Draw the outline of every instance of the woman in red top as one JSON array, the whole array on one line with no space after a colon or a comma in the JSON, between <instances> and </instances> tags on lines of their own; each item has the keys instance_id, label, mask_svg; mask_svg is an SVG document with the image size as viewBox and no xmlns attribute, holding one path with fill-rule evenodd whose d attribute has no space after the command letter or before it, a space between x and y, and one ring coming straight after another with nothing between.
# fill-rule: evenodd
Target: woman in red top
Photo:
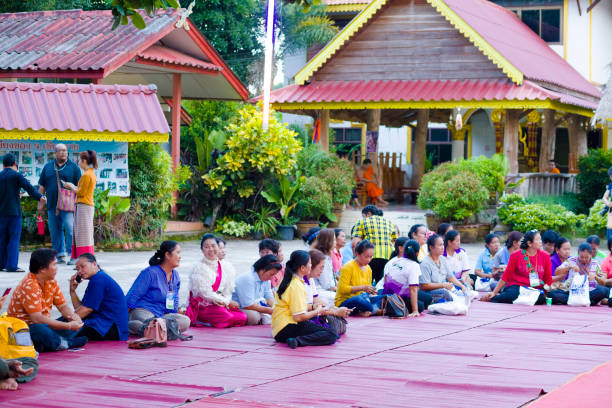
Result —
<instances>
[{"instance_id":1,"label":"woman in red top","mask_svg":"<svg viewBox=\"0 0 612 408\"><path fill-rule=\"evenodd\" d=\"M551 262L550 255L541 250L542 246L542 240L540 234L537 230L533 230L526 233L521 242L520 251L516 251L511 255L506 269L502 277L498 283L494 291L482 297L481 300L499 303L513 303L519 295L521 285L539 289L543 289L545 284L550 286L552 283ZM535 304L544 304L546 301L546 296L542 293Z\"/></svg>"}]
</instances>

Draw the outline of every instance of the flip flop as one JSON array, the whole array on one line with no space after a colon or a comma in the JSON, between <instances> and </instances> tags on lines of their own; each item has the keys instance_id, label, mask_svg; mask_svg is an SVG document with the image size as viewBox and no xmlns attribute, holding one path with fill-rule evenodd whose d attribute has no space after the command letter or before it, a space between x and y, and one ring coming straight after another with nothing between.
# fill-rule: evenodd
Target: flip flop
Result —
<instances>
[{"instance_id":1,"label":"flip flop","mask_svg":"<svg viewBox=\"0 0 612 408\"><path fill-rule=\"evenodd\" d=\"M133 340L128 342L128 347L132 349L145 349L150 348L156 345L155 341L153 339L145 338L141 338L139 339Z\"/></svg>"},{"instance_id":2,"label":"flip flop","mask_svg":"<svg viewBox=\"0 0 612 408\"><path fill-rule=\"evenodd\" d=\"M7 269L2 271L5 271L11 273L20 273L27 272L23 269L19 268L12 270Z\"/></svg>"}]
</instances>

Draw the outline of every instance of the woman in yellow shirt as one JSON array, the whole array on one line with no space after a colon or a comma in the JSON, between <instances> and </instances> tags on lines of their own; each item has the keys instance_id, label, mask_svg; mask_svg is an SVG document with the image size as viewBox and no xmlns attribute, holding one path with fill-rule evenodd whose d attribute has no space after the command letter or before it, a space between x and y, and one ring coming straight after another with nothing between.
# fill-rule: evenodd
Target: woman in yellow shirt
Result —
<instances>
[{"instance_id":1,"label":"woman in yellow shirt","mask_svg":"<svg viewBox=\"0 0 612 408\"><path fill-rule=\"evenodd\" d=\"M306 291L303 279L310 271L311 267L310 255L305 251L299 250L292 253L286 265L283 278L275 295L276 299L272 315L271 329L274 338L277 342L285 343L293 349L299 346L318 346L334 344L338 337L335 332L314 323L310 319L323 313L321 305L317 305L309 312L306 300Z\"/></svg>"},{"instance_id":2,"label":"woman in yellow shirt","mask_svg":"<svg viewBox=\"0 0 612 408\"><path fill-rule=\"evenodd\" d=\"M88 150L80 153L79 160L79 166L84 172L78 183L78 187L71 183L62 181L63 187L71 190L76 193L76 207L74 219L73 236L73 242L70 262L67 264L72 265L76 263L76 259L84 253L94 253L94 228L93 224L94 212L94 191L96 184L96 177L94 171L98 167L96 153L92 150Z\"/></svg>"},{"instance_id":3,"label":"woman in yellow shirt","mask_svg":"<svg viewBox=\"0 0 612 408\"><path fill-rule=\"evenodd\" d=\"M375 288L372 284L372 271L369 264L373 257L374 253L374 245L366 239L357 244L355 249L356 257L341 268L335 300L335 305L339 307L345 307L353 310L352 314L358 314L364 317L379 314L381 302L384 296L370 296L378 294Z\"/></svg>"}]
</instances>

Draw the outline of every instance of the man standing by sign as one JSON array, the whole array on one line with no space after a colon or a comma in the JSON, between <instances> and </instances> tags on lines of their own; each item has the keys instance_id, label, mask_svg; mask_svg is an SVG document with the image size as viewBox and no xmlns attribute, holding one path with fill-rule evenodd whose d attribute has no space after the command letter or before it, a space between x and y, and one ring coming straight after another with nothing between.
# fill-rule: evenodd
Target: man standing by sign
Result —
<instances>
[{"instance_id":1,"label":"man standing by sign","mask_svg":"<svg viewBox=\"0 0 612 408\"><path fill-rule=\"evenodd\" d=\"M74 217L75 199L74 192L64 189L61 184L61 180L77 185L81 175L80 170L76 164L68 159L68 151L66 145L58 143L55 147L55 159L45 165L41 173L39 181L39 192L47 196L48 221L53 249L58 253L58 263L70 263Z\"/></svg>"},{"instance_id":2,"label":"man standing by sign","mask_svg":"<svg viewBox=\"0 0 612 408\"><path fill-rule=\"evenodd\" d=\"M9 153L3 157L3 170L0 174L0 270L5 270L8 272L26 272L18 268L19 244L22 227L22 215L20 199L20 192L21 188L25 189L32 198L44 203L46 199L40 194L34 188L17 169L16 161L14 155Z\"/></svg>"}]
</instances>

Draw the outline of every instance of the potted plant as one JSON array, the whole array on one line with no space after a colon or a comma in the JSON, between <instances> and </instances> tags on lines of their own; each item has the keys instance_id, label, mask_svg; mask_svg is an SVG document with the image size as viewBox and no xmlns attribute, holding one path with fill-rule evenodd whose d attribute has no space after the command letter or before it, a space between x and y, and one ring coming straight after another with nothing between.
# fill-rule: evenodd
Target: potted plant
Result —
<instances>
[{"instance_id":1,"label":"potted plant","mask_svg":"<svg viewBox=\"0 0 612 408\"><path fill-rule=\"evenodd\" d=\"M279 175L278 178L279 183L268 190L261 193L264 198L269 202L277 206L281 219L282 224L278 226L278 230L281 240L293 240L295 226L290 223L290 213L296 205L295 194L298 189L303 182L303 178L299 172L298 173L294 181L292 181L285 175Z\"/></svg>"},{"instance_id":2,"label":"potted plant","mask_svg":"<svg viewBox=\"0 0 612 408\"><path fill-rule=\"evenodd\" d=\"M252 215L253 233L253 239L260 240L263 238L267 238L275 235L277 231L277 227L280 223L277 219L273 217L274 212L275 212L273 208L265 205L261 207L259 212L249 209L248 212Z\"/></svg>"},{"instance_id":3,"label":"potted plant","mask_svg":"<svg viewBox=\"0 0 612 408\"><path fill-rule=\"evenodd\" d=\"M329 167L325 169L322 175L325 182L330 188L332 195L333 208L332 213L336 216L337 221L332 221L330 225L331 227L335 227L340 222L344 206L350 202L352 191L355 187L355 183L352 166L348 161L339 159L337 161L338 165L335 167Z\"/></svg>"},{"instance_id":4,"label":"potted plant","mask_svg":"<svg viewBox=\"0 0 612 408\"><path fill-rule=\"evenodd\" d=\"M303 233L307 232L312 226L319 226L319 222L324 217L333 222L337 222L337 219L333 212L332 192L328 184L321 177L309 177L304 180L299 190L297 209L297 213L300 219L299 227Z\"/></svg>"},{"instance_id":5,"label":"potted plant","mask_svg":"<svg viewBox=\"0 0 612 408\"><path fill-rule=\"evenodd\" d=\"M459 169L455 163L444 163L424 176L419 192L418 204L421 209L430 209L436 218L453 223L454 228L462 234L462 243L475 242L478 234L478 224L468 222L477 214L485 208L489 193L487 189L483 184L478 175L466 169Z\"/></svg>"}]
</instances>

